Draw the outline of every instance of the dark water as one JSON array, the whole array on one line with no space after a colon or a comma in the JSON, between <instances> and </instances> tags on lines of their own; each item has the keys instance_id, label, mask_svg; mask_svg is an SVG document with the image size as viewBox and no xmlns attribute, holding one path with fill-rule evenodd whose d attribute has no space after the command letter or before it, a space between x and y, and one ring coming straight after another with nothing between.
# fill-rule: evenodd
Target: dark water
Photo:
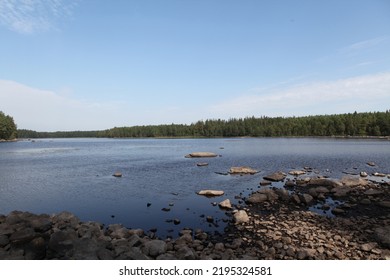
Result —
<instances>
[{"instance_id":1,"label":"dark water","mask_svg":"<svg viewBox=\"0 0 390 280\"><path fill-rule=\"evenodd\" d=\"M305 138L301 139L277 138L247 138L243 139L64 139L25 141L10 143L0 143L0 213L6 214L13 210L30 211L36 213L56 213L66 210L74 213L84 221L91 220L101 222L105 224L120 223L130 228L156 229L159 236L175 235L178 230L184 227L204 229L208 231L223 231L226 213L211 204L228 198L235 202L234 197L240 193L247 194L256 189L263 176L270 172L281 170L285 172L296 168L311 167L323 174L332 177L339 178L343 176L342 172L375 172L390 173L390 141L380 140L346 140ZM255 175L242 176L220 175L214 172L227 172L231 166L252 166L262 172ZM186 159L184 155L197 151L215 152L222 157L203 159ZM195 193L202 189L220 189L225 191L225 196L217 198L206 198ZM203 215L215 217L216 224L209 224ZM196 162L209 162L209 167L197 167ZM118 170L123 174L123 178L116 178L111 175ZM178 226L165 220L178 219L182 222ZM369 161L374 161L377 166L371 167L365 164ZM168 212L160 211L164 207L172 209Z\"/></svg>"}]
</instances>

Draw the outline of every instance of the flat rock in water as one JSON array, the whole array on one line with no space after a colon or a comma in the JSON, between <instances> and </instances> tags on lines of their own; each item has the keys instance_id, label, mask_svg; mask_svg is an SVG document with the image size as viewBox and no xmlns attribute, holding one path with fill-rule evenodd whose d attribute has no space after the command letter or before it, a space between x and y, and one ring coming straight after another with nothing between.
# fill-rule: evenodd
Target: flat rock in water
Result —
<instances>
[{"instance_id":1,"label":"flat rock in water","mask_svg":"<svg viewBox=\"0 0 390 280\"><path fill-rule=\"evenodd\" d=\"M122 177L122 173L118 172L115 172L113 175L113 176L118 178L121 177Z\"/></svg>"},{"instance_id":2,"label":"flat rock in water","mask_svg":"<svg viewBox=\"0 0 390 280\"><path fill-rule=\"evenodd\" d=\"M187 158L194 158L211 157L217 157L218 155L214 153L208 152L195 152L191 153L185 156Z\"/></svg>"},{"instance_id":3,"label":"flat rock in water","mask_svg":"<svg viewBox=\"0 0 390 280\"><path fill-rule=\"evenodd\" d=\"M306 171L302 170L292 170L288 172L289 174L294 176L298 176L306 174Z\"/></svg>"},{"instance_id":4,"label":"flat rock in water","mask_svg":"<svg viewBox=\"0 0 390 280\"><path fill-rule=\"evenodd\" d=\"M274 173L273 173L263 177L263 179L270 181L278 182L279 181L283 181L286 177L287 175L283 172L279 171Z\"/></svg>"},{"instance_id":5,"label":"flat rock in water","mask_svg":"<svg viewBox=\"0 0 390 280\"><path fill-rule=\"evenodd\" d=\"M239 167L231 167L229 171L229 174L250 174L252 175L257 173L258 171L249 167L243 166Z\"/></svg>"},{"instance_id":6,"label":"flat rock in water","mask_svg":"<svg viewBox=\"0 0 390 280\"><path fill-rule=\"evenodd\" d=\"M224 191L220 190L202 190L197 193L198 195L211 196L220 196L224 194Z\"/></svg>"},{"instance_id":7,"label":"flat rock in water","mask_svg":"<svg viewBox=\"0 0 390 280\"><path fill-rule=\"evenodd\" d=\"M208 166L210 164L206 163L200 162L202 163L197 163L197 166L200 167Z\"/></svg>"},{"instance_id":8,"label":"flat rock in water","mask_svg":"<svg viewBox=\"0 0 390 280\"><path fill-rule=\"evenodd\" d=\"M228 209L232 209L232 207L231 203L229 199L227 199L219 203L219 205L221 208Z\"/></svg>"}]
</instances>

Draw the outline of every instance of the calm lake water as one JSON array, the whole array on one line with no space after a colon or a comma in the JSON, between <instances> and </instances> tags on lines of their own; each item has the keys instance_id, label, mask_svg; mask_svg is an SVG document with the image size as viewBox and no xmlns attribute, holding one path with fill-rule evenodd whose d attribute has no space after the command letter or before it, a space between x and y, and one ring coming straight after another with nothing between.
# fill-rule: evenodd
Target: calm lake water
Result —
<instances>
[{"instance_id":1,"label":"calm lake water","mask_svg":"<svg viewBox=\"0 0 390 280\"><path fill-rule=\"evenodd\" d=\"M242 192L244 196L257 189L263 175L280 170L286 172L308 166L318 170L321 174L336 178L343 177L342 172L377 172L390 173L390 141L382 140L353 140L302 138L235 138L231 139L39 139L34 142L26 141L7 143L0 143L0 213L7 214L15 209L37 213L56 213L66 210L74 213L83 221L98 221L105 224L120 223L130 228L156 229L159 236L177 235L177 231L185 227L194 228L201 228L208 231L223 231L226 213L211 204L228 198L236 203L234 197ZM241 176L221 175L214 172L226 172L233 166L249 166L261 171L255 175ZM198 151L214 152L222 156L216 158L198 159L187 159L184 155ZM202 189L220 189L225 191L225 196L216 198L206 198L195 193ZM205 216L214 216L216 224L207 223ZM196 167L197 162L209 162L209 167ZM118 171L123 174L123 178L116 178L111 175ZM182 222L177 226L168 220L178 219ZM377 166L369 167L366 163L373 160ZM161 208L171 208L167 213Z\"/></svg>"}]
</instances>

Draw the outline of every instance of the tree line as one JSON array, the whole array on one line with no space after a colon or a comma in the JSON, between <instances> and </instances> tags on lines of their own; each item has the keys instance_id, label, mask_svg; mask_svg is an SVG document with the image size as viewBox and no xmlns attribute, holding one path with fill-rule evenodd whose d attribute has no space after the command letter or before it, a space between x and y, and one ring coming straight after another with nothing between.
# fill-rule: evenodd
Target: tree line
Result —
<instances>
[{"instance_id":1,"label":"tree line","mask_svg":"<svg viewBox=\"0 0 390 280\"><path fill-rule=\"evenodd\" d=\"M5 115L1 110L0 113L0 140L11 140L17 138L17 127L12 117L8 115Z\"/></svg>"},{"instance_id":2,"label":"tree line","mask_svg":"<svg viewBox=\"0 0 390 280\"><path fill-rule=\"evenodd\" d=\"M114 138L163 137L273 137L292 137L315 136L350 136L354 137L377 136L390 136L390 110L384 112L350 113L346 114L324 115L297 117L260 117L232 118L228 120L214 119L202 120L188 125L182 124L149 125L145 126L117 127L105 130L97 131L47 132L39 132L28 130L18 130L19 137L24 138L44 138L67 137L103 137Z\"/></svg>"}]
</instances>

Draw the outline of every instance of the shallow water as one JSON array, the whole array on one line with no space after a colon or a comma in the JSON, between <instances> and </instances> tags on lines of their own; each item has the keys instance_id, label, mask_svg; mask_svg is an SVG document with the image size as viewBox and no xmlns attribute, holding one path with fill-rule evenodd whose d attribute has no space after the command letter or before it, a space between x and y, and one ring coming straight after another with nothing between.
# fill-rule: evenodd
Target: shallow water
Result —
<instances>
[{"instance_id":1,"label":"shallow water","mask_svg":"<svg viewBox=\"0 0 390 280\"><path fill-rule=\"evenodd\" d=\"M119 223L131 228L157 229L160 236L175 235L182 227L199 228L209 231L222 231L224 227L225 212L211 204L228 198L236 203L234 197L240 193L246 195L257 189L262 177L268 173L280 170L286 172L292 169L300 169L307 166L311 167L320 174L336 178L342 177L344 172L375 172L390 173L390 141L378 140L359 140L300 138L235 138L231 139L39 139L34 142L28 141L0 143L0 213L6 214L13 210L30 211L36 213L55 213L66 210L74 213L84 221L91 220L106 224ZM244 176L219 175L214 172L226 173L231 166L249 166L261 171L257 174ZM183 158L186 154L197 151L205 151L217 153L222 156L214 158L193 159ZM225 196L216 198L206 198L195 193L202 189L220 189L225 191ZM213 216L216 222L212 224L206 222L205 216ZM178 219L182 222L178 226L165 220ZM205 167L196 167L197 162L206 162L210 164ZM111 175L118 171L122 173L124 177L116 178ZM376 167L367 166L368 161L376 162ZM160 209L171 208L166 212ZM282 184L274 184L280 188Z\"/></svg>"}]
</instances>

